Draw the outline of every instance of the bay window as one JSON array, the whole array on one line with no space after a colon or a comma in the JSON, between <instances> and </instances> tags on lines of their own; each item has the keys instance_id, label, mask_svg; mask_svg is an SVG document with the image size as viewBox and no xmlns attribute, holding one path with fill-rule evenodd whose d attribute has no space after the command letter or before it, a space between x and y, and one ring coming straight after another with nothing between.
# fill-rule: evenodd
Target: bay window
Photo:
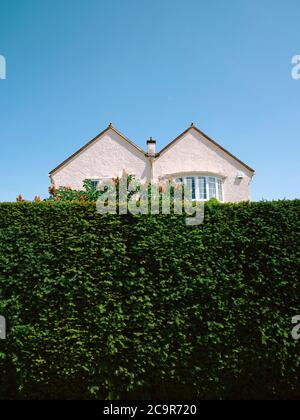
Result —
<instances>
[{"instance_id":1,"label":"bay window","mask_svg":"<svg viewBox=\"0 0 300 420\"><path fill-rule=\"evenodd\" d=\"M190 189L192 193L192 199L199 201L206 201L212 198L215 198L222 202L224 200L223 189L223 184L222 179L217 177L211 176L188 176L186 177L181 177L176 179L176 182L182 183Z\"/></svg>"}]
</instances>

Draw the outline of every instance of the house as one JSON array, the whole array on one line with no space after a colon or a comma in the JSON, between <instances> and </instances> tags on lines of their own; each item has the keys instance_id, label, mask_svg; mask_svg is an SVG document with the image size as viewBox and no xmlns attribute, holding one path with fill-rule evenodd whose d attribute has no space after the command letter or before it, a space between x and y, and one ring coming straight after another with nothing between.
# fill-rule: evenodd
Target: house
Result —
<instances>
[{"instance_id":1,"label":"house","mask_svg":"<svg viewBox=\"0 0 300 420\"><path fill-rule=\"evenodd\" d=\"M119 177L125 171L142 182L158 182L164 179L173 179L191 186L194 200L208 200L213 197L223 202L233 202L248 201L250 197L250 185L255 171L217 143L201 131L193 124L158 153L156 149L156 141L150 138L147 143L147 152L136 145L110 124L106 129L49 173L52 184L58 187L70 187L76 189L82 189L84 180L89 179L96 185L102 180Z\"/></svg>"}]
</instances>

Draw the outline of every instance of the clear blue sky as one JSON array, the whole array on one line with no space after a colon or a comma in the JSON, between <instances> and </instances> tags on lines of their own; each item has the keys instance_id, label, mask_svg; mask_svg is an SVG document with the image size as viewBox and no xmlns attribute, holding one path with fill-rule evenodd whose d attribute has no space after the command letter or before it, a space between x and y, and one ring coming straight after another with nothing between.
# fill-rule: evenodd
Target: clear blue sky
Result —
<instances>
[{"instance_id":1,"label":"clear blue sky","mask_svg":"<svg viewBox=\"0 0 300 420\"><path fill-rule=\"evenodd\" d=\"M7 80L0 80L0 201L12 201L21 192L26 199L32 199L36 193L46 197L49 183L48 172L107 126L111 120L117 128L142 147L149 136L157 138L159 150L185 129L193 121L205 132L255 169L257 173L253 185L253 199L299 198L300 186L299 164L300 150L300 82L291 78L292 57L300 53L300 4L299 0L130 0L0 0L0 55L5 55L7 62Z\"/></svg>"}]
</instances>

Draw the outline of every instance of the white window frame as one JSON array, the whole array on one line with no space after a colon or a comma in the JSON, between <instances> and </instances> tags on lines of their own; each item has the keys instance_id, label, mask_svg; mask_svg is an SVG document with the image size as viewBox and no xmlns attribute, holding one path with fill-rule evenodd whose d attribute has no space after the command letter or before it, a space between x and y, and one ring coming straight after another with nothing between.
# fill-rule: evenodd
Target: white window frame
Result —
<instances>
[{"instance_id":1,"label":"white window frame","mask_svg":"<svg viewBox=\"0 0 300 420\"><path fill-rule=\"evenodd\" d=\"M89 181L92 182L94 187L97 188L101 181L101 179L91 178L89 178ZM94 183L97 183L97 185L94 185Z\"/></svg>"},{"instance_id":2,"label":"white window frame","mask_svg":"<svg viewBox=\"0 0 300 420\"><path fill-rule=\"evenodd\" d=\"M111 178L107 176L105 177L100 177L102 178L96 177L92 177L86 178L93 183L97 182L97 184L96 189L102 182L111 180L113 178Z\"/></svg>"},{"instance_id":3,"label":"white window frame","mask_svg":"<svg viewBox=\"0 0 300 420\"><path fill-rule=\"evenodd\" d=\"M186 187L188 184L188 179L194 179L195 185L195 196L194 200L197 201L208 201L212 198L216 198L219 202L224 202L224 196L223 179L220 177L212 175L186 175L184 176L180 176L176 177L176 181L179 180L183 180L183 183ZM205 179L206 193L206 197L205 199L200 197L200 179ZM214 183L216 192L216 197L210 197L210 188L209 190L210 179L214 179ZM221 196L223 197L220 197L219 188L219 181L221 184Z\"/></svg>"}]
</instances>

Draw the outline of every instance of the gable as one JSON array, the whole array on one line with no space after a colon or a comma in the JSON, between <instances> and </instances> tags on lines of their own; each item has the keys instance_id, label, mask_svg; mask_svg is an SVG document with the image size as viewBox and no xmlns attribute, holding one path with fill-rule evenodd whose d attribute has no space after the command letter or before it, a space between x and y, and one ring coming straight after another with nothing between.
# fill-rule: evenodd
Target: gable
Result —
<instances>
[{"instance_id":1,"label":"gable","mask_svg":"<svg viewBox=\"0 0 300 420\"><path fill-rule=\"evenodd\" d=\"M75 162L78 163L83 160L84 161L87 155L91 156L92 155L98 156L98 158L106 153L108 153L112 159L115 153L121 152L126 150L138 158L142 158L145 156L145 152L117 130L110 124L106 129L94 138L73 154L51 171L50 171L49 175L53 175ZM99 142L104 143L99 145Z\"/></svg>"},{"instance_id":2,"label":"gable","mask_svg":"<svg viewBox=\"0 0 300 420\"><path fill-rule=\"evenodd\" d=\"M245 163L239 159L208 136L200 130L193 124L191 126L171 142L164 148L163 148L159 154L159 158L170 152L174 147L177 152L182 146L178 146L178 142L179 143L185 142L183 153L185 148L189 148L193 147L193 152L196 153L201 148L200 144L197 144L197 141L192 144L191 142L191 138L196 139L206 146L208 151L211 150L220 156L229 161L234 165L241 169L245 169L253 175L256 172L252 168Z\"/></svg>"},{"instance_id":3,"label":"gable","mask_svg":"<svg viewBox=\"0 0 300 420\"><path fill-rule=\"evenodd\" d=\"M176 174L201 173L214 174L232 178L236 177L238 171L242 171L251 179L255 172L248 166L205 135L199 130L194 127L191 127L183 133L160 152L155 162L155 174L156 178Z\"/></svg>"},{"instance_id":4,"label":"gable","mask_svg":"<svg viewBox=\"0 0 300 420\"><path fill-rule=\"evenodd\" d=\"M82 189L84 179L92 179L115 178L120 177L124 171L135 176L139 179L143 180L148 179L150 171L150 163L146 156L144 151L134 144L111 126L66 160L50 173L51 180L57 186L70 186L77 189Z\"/></svg>"}]
</instances>

